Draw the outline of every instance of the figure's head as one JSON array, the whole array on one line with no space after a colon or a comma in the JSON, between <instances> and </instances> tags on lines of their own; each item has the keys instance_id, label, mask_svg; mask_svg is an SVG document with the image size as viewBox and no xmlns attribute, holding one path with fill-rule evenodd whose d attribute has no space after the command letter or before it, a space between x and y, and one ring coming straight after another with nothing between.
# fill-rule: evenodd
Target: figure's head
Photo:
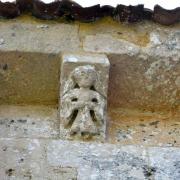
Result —
<instances>
[{"instance_id":1,"label":"figure's head","mask_svg":"<svg viewBox=\"0 0 180 180\"><path fill-rule=\"evenodd\" d=\"M89 89L96 91L104 96L105 96L104 89L101 84L99 73L95 68L95 66L89 65L83 65L85 66L81 66L77 67L71 72L69 77L64 86L63 94L67 93L68 91L72 90L77 87Z\"/></svg>"},{"instance_id":2,"label":"figure's head","mask_svg":"<svg viewBox=\"0 0 180 180\"><path fill-rule=\"evenodd\" d=\"M74 79L74 81L80 86L78 87L89 88L94 85L97 79L97 74L95 69L94 66L88 65L84 66L82 66L75 68L75 69L72 74L72 78Z\"/></svg>"}]
</instances>

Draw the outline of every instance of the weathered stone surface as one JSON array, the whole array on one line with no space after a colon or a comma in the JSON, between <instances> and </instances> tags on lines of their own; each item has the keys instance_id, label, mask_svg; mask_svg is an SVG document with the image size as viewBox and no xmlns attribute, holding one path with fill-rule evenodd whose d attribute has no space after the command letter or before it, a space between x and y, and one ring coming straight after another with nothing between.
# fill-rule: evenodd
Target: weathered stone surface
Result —
<instances>
[{"instance_id":1,"label":"weathered stone surface","mask_svg":"<svg viewBox=\"0 0 180 180\"><path fill-rule=\"evenodd\" d=\"M56 107L36 106L7 106L3 105L5 106L0 106L0 137L4 137L5 138L9 137L20 138L25 137L34 138L49 138L58 137L59 135L59 125L58 112Z\"/></svg>"},{"instance_id":2,"label":"weathered stone surface","mask_svg":"<svg viewBox=\"0 0 180 180\"><path fill-rule=\"evenodd\" d=\"M126 55L109 55L108 57L111 63L110 75L109 94L109 103L111 107L134 108L139 108L152 111L152 112L160 110L162 111L167 110L178 110L180 96L179 89L177 85L177 80L180 75L180 59L175 60L178 56L166 57L168 58L158 57L153 57L145 55L134 56L130 57Z\"/></svg>"},{"instance_id":3,"label":"weathered stone surface","mask_svg":"<svg viewBox=\"0 0 180 180\"><path fill-rule=\"evenodd\" d=\"M140 49L139 47L132 43L130 43L124 40L115 38L110 35L99 34L97 35L92 35L86 36L86 37L84 41L84 50L87 51L98 53L117 54L126 54L132 56L132 55L136 55L139 53Z\"/></svg>"},{"instance_id":4,"label":"weathered stone surface","mask_svg":"<svg viewBox=\"0 0 180 180\"><path fill-rule=\"evenodd\" d=\"M170 147L168 146L179 147L180 145L180 124L179 119L180 119L178 114L145 112L141 111L125 109L114 109L108 108L108 118L107 135L106 142L114 143L122 145L134 145L151 146L155 146ZM59 134L60 130L59 124L58 109L52 106L24 106L0 105L0 137L7 138L5 137L18 138L51 138L59 138Z\"/></svg>"},{"instance_id":5,"label":"weathered stone surface","mask_svg":"<svg viewBox=\"0 0 180 180\"><path fill-rule=\"evenodd\" d=\"M157 29L150 33L150 41L147 45L146 47L142 48L142 53L146 54L153 57L161 57L165 58L170 57L172 58L172 61L179 61L180 57L180 51L179 53L180 47L180 30L170 30L159 28L161 29ZM164 60L165 62L165 59Z\"/></svg>"},{"instance_id":6,"label":"weathered stone surface","mask_svg":"<svg viewBox=\"0 0 180 180\"><path fill-rule=\"evenodd\" d=\"M77 172L76 168L67 167L53 166L48 165L46 157L47 157L46 150L47 145L50 141L35 139L22 139L0 138L0 175L1 179L6 180L6 179L23 180L31 180L29 179L36 180L57 180L55 179L62 180L77 179Z\"/></svg>"},{"instance_id":7,"label":"weathered stone surface","mask_svg":"<svg viewBox=\"0 0 180 180\"><path fill-rule=\"evenodd\" d=\"M83 143L72 141L67 141L47 139L46 140L40 139L20 138L22 139L12 138L0 138L0 175L1 179L28 180L28 179L37 180L67 180L71 179L86 180L117 180L121 179L126 180L130 179L137 180L162 180L166 179L173 180L179 179L180 174L179 169L179 148L161 148L159 147L147 148L140 146L123 146L112 144Z\"/></svg>"},{"instance_id":8,"label":"weathered stone surface","mask_svg":"<svg viewBox=\"0 0 180 180\"><path fill-rule=\"evenodd\" d=\"M74 26L62 24L53 24L33 23L32 22L28 23L19 23L11 21L7 23L0 22L0 37L4 40L2 44L0 46L0 50L7 51L16 51L31 52L52 53L58 53L62 51L66 51L69 50L74 51L79 50L79 45L80 45L79 41L78 32L78 26Z\"/></svg>"},{"instance_id":9,"label":"weathered stone surface","mask_svg":"<svg viewBox=\"0 0 180 180\"><path fill-rule=\"evenodd\" d=\"M179 179L179 148L180 142L179 138L180 132L179 111L180 64L179 43L179 25L167 28L150 23L138 23L131 26L118 24L117 27L115 22L103 20L92 24L58 24L54 22L45 24L40 21L23 19L24 17L8 21L0 20L0 104L10 103L31 104L58 104L60 61L57 53L68 50L74 51L81 50L102 53L106 53L111 63L109 97L108 101L111 106L109 113L108 136L108 141L117 144L104 144L71 142L54 140L51 138L59 138L59 122L56 118L57 109L45 107L10 107L0 106L0 179L15 179L19 180L30 179L36 180L57 179L102 179L153 179L162 180L166 179L173 180ZM157 110L172 110L165 115ZM147 146L162 146L167 148L156 147L147 148ZM144 111L134 112L139 107ZM122 146L127 144L140 146Z\"/></svg>"},{"instance_id":10,"label":"weathered stone surface","mask_svg":"<svg viewBox=\"0 0 180 180\"><path fill-rule=\"evenodd\" d=\"M54 104L58 102L58 92L59 68L58 55L53 55L52 52L56 53L64 51L73 51L82 50L107 54L109 59L113 65L110 71L110 83L108 103L113 107L128 108L139 108L147 110L173 110L177 110L179 106L179 71L180 66L179 63L180 59L179 50L179 25L171 27L164 27L151 23L144 22L139 24L139 23L133 25L119 24L109 19L105 19L93 24L60 24L53 22L48 22L45 24L40 21L33 19L28 19L22 16L15 20L6 21L0 20L1 33L0 38L0 47L1 51L0 56L0 103L20 103L27 104L31 103L50 104ZM47 54L36 53L34 52L42 52ZM16 50L19 52L8 52ZM50 46L46 46L50 41ZM28 51L27 55L24 51Z\"/></svg>"},{"instance_id":11,"label":"weathered stone surface","mask_svg":"<svg viewBox=\"0 0 180 180\"><path fill-rule=\"evenodd\" d=\"M48 163L52 166L68 166L77 167L78 171L78 180L96 180L100 179L105 180L131 179L142 180L147 178L146 174L149 170L147 155L145 149L138 147L133 146L119 147L111 144L97 144L83 143L63 141L53 141L48 145L47 156Z\"/></svg>"},{"instance_id":12,"label":"weathered stone surface","mask_svg":"<svg viewBox=\"0 0 180 180\"><path fill-rule=\"evenodd\" d=\"M108 127L108 142L121 144L122 145L128 145L132 144L135 145L150 146L175 147L180 147L180 117L178 113L156 112L146 112L137 110L127 109L114 109L109 108L108 119L109 124Z\"/></svg>"},{"instance_id":13,"label":"weathered stone surface","mask_svg":"<svg viewBox=\"0 0 180 180\"><path fill-rule=\"evenodd\" d=\"M60 127L60 137L70 139L78 138L86 140L89 139L96 139L105 140L107 105L107 95L109 72L109 62L106 56L100 55L92 55L84 53L78 54L64 54L62 57L61 78L61 82L60 95L61 93L60 102L61 100L60 109L60 116L61 120Z\"/></svg>"},{"instance_id":14,"label":"weathered stone surface","mask_svg":"<svg viewBox=\"0 0 180 180\"><path fill-rule=\"evenodd\" d=\"M26 179L38 179L38 177L43 179L43 177L46 172L45 170L44 172L45 163L45 159L46 155L44 149L44 143L36 139L29 139L21 140L4 138L0 138L0 177L3 179L21 179L19 180Z\"/></svg>"},{"instance_id":15,"label":"weathered stone surface","mask_svg":"<svg viewBox=\"0 0 180 180\"><path fill-rule=\"evenodd\" d=\"M148 25L144 25L145 27L144 31L149 34L149 41L146 42L146 44L142 44L135 41L135 42L128 38L134 38L130 35L136 36L135 32L132 32L133 28L131 26L131 33L129 32L130 30L127 26L126 28L128 37L122 35L126 32L121 33L119 32L121 36L118 36L118 29L116 27L112 27L111 31L110 29L106 32L103 28L99 29L100 33L96 33L94 32L96 29L86 35L84 33L83 45L83 49L88 52L92 52L96 53L97 52L101 53L125 55L135 56L139 54L141 54L150 56L155 57L172 57L177 60L179 59L180 55L179 51L180 47L180 43L179 36L180 32L178 28L171 29L159 27L154 27L151 29ZM143 34L143 32L139 26L136 26L136 29L138 32L137 36L139 36L139 33ZM124 27L120 29L119 30L124 31Z\"/></svg>"},{"instance_id":16,"label":"weathered stone surface","mask_svg":"<svg viewBox=\"0 0 180 180\"><path fill-rule=\"evenodd\" d=\"M153 148L149 148L149 152L150 164L154 167L156 171L154 176L155 180L175 180L180 179L180 149L178 148L161 148L155 147Z\"/></svg>"},{"instance_id":17,"label":"weathered stone surface","mask_svg":"<svg viewBox=\"0 0 180 180\"><path fill-rule=\"evenodd\" d=\"M134 45L130 42L118 39L110 35L91 35L86 37L84 41L84 48L86 51L97 52L106 52L109 54L108 57L112 65L110 71L110 75L109 102L112 107L119 107L142 108L154 111L159 110L167 110L178 109L179 105L179 96L178 79L180 75L180 57L179 48L180 44L179 37L179 31L175 30L159 29L161 30L153 31L150 35L150 41L145 47L141 46ZM122 49L121 46L126 47L133 47ZM113 44L109 43L113 38ZM115 50L113 49L115 46Z\"/></svg>"},{"instance_id":18,"label":"weathered stone surface","mask_svg":"<svg viewBox=\"0 0 180 180\"><path fill-rule=\"evenodd\" d=\"M43 105L50 104L57 104L58 100L58 96L59 72L60 60L58 55L52 54L37 53L31 52L27 53L23 52L7 52L1 51L0 54L0 104L39 104Z\"/></svg>"},{"instance_id":19,"label":"weathered stone surface","mask_svg":"<svg viewBox=\"0 0 180 180\"><path fill-rule=\"evenodd\" d=\"M121 39L114 33L95 34L84 36L83 46L84 50L90 52L108 53L108 57L112 65L110 72L109 102L112 107L135 108L147 109L152 111L161 110L167 110L178 109L180 96L179 97L178 79L180 76L180 38L180 31L176 29L154 28L149 35L149 43L143 46ZM116 33L116 28L113 29ZM147 31L148 28L144 30Z\"/></svg>"}]
</instances>

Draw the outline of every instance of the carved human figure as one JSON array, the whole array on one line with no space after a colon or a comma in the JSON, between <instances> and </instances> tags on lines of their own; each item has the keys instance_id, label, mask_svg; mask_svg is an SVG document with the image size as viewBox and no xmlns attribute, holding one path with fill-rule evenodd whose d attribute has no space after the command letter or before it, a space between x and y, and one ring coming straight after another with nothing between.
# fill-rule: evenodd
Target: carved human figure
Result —
<instances>
[{"instance_id":1,"label":"carved human figure","mask_svg":"<svg viewBox=\"0 0 180 180\"><path fill-rule=\"evenodd\" d=\"M104 121L106 105L105 96L100 93L104 91L100 88L102 83L99 81L98 74L95 69L95 67L90 65L80 66L74 69L70 75L68 80L65 84L64 90L61 101L61 118L63 121L64 128L70 129L70 135L77 135L85 137L91 137L100 133L101 126L103 125Z\"/></svg>"}]
</instances>

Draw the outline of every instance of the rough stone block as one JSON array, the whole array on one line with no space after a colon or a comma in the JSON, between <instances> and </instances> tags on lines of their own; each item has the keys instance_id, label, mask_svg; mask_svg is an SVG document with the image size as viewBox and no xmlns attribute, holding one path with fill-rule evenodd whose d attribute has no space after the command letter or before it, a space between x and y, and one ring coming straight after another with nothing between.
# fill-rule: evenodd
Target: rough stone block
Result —
<instances>
[{"instance_id":1,"label":"rough stone block","mask_svg":"<svg viewBox=\"0 0 180 180\"><path fill-rule=\"evenodd\" d=\"M0 105L9 104L26 104L31 105L35 104L40 105L49 105L53 104L57 105L58 101L59 87L58 89L59 79L59 68L60 64L59 55L55 54L39 53L35 53L34 51L28 52L20 51L21 49L16 50L18 51L0 51ZM37 46L39 45L34 45Z\"/></svg>"},{"instance_id":2,"label":"rough stone block","mask_svg":"<svg viewBox=\"0 0 180 180\"><path fill-rule=\"evenodd\" d=\"M98 140L102 141L105 139L106 123L107 101L107 94L109 74L109 61L105 55L100 55L84 53L77 53L75 54L63 54L62 57L61 82L60 95L60 116L61 120L60 125L60 135L62 139L70 139L93 140Z\"/></svg>"},{"instance_id":3,"label":"rough stone block","mask_svg":"<svg viewBox=\"0 0 180 180\"><path fill-rule=\"evenodd\" d=\"M59 120L57 114L57 108L53 106L23 106L5 105L1 105L0 108L0 137L7 138L13 138L11 137L18 138L57 138L59 135Z\"/></svg>"},{"instance_id":4,"label":"rough stone block","mask_svg":"<svg viewBox=\"0 0 180 180\"><path fill-rule=\"evenodd\" d=\"M50 166L47 162L47 146L49 143L49 139L40 139L20 138L0 138L0 179L3 180L59 180L73 180L77 179L77 169L74 167L69 167L71 166L66 167L60 166Z\"/></svg>"},{"instance_id":5,"label":"rough stone block","mask_svg":"<svg viewBox=\"0 0 180 180\"><path fill-rule=\"evenodd\" d=\"M155 171L154 175L154 179L157 180L175 180L180 179L180 149L177 147L159 148L161 147L153 147L148 149L149 153L149 157L150 165L154 167L154 171Z\"/></svg>"},{"instance_id":6,"label":"rough stone block","mask_svg":"<svg viewBox=\"0 0 180 180\"><path fill-rule=\"evenodd\" d=\"M88 52L102 53L106 53L111 54L111 53L116 54L122 54L131 55L129 56L137 55L140 51L140 47L130 42L128 42L124 40L115 38L109 35L105 34L100 34L96 35L90 35L86 36L86 37L83 42L83 49Z\"/></svg>"},{"instance_id":7,"label":"rough stone block","mask_svg":"<svg viewBox=\"0 0 180 180\"><path fill-rule=\"evenodd\" d=\"M74 26L66 24L51 24L51 25L39 23L37 24L31 23L33 22L27 23L22 23L22 21L16 22L8 21L10 22L0 22L0 42L0 50L3 51L18 51L23 52L54 53L58 53L62 51L70 51L68 50L74 51L79 50L80 43L78 35L78 26L76 25Z\"/></svg>"},{"instance_id":8,"label":"rough stone block","mask_svg":"<svg viewBox=\"0 0 180 180\"><path fill-rule=\"evenodd\" d=\"M99 143L91 143L63 141L52 140L48 145L47 150L47 162L49 166L62 167L76 167L78 172L77 179L80 180L140 180L149 180L153 178L153 173L149 175L149 171L154 168L148 165L148 159L146 150L142 147L132 146L118 146L113 144Z\"/></svg>"}]
</instances>

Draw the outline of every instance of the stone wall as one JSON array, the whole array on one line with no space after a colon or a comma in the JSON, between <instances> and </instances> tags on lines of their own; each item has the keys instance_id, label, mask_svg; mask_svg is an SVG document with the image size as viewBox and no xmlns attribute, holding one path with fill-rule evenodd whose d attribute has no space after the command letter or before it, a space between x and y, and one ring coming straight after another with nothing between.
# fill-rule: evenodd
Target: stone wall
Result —
<instances>
[{"instance_id":1,"label":"stone wall","mask_svg":"<svg viewBox=\"0 0 180 180\"><path fill-rule=\"evenodd\" d=\"M110 72L109 93L108 103L110 107L123 108L133 108L153 111L162 110L178 110L180 103L180 51L180 24L174 26L166 27L155 24L151 22L144 22L136 24L120 24L107 18L100 20L95 23L86 24L80 23L66 24L53 21L43 21L24 16L13 20L0 20L0 27L0 104L57 104L58 100L60 65L61 63L60 53L64 52L79 52L84 51L92 53L102 53L107 55L111 64Z\"/></svg>"}]
</instances>

